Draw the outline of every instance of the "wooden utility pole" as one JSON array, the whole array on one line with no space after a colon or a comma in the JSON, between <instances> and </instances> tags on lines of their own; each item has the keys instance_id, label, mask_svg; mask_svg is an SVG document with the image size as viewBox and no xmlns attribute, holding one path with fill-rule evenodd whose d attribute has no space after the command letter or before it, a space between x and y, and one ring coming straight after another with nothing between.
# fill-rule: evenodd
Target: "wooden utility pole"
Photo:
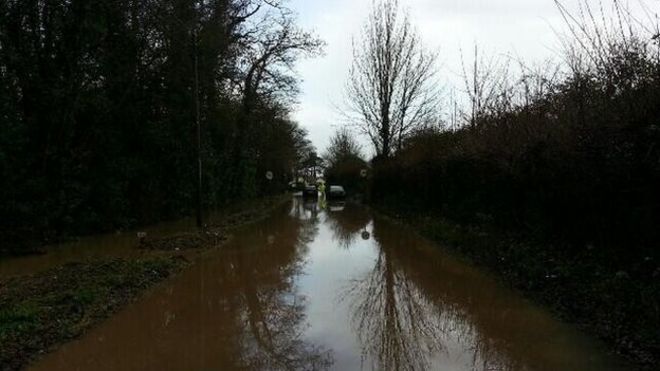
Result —
<instances>
[{"instance_id":1,"label":"wooden utility pole","mask_svg":"<svg viewBox=\"0 0 660 371\"><path fill-rule=\"evenodd\" d=\"M196 204L196 223L199 228L203 227L202 204L202 165L201 142L201 132L200 111L199 88L198 54L198 40L197 29L193 30L194 78L194 87L195 113L196 138L197 160L197 181Z\"/></svg>"}]
</instances>

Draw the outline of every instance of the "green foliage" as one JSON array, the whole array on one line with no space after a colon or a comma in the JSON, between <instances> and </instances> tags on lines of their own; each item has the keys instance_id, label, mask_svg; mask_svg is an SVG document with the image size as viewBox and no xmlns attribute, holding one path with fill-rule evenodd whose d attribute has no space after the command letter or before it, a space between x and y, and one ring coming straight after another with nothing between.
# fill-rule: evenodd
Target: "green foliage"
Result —
<instances>
[{"instance_id":1,"label":"green foliage","mask_svg":"<svg viewBox=\"0 0 660 371\"><path fill-rule=\"evenodd\" d=\"M90 304L95 301L98 296L103 296L89 288L80 288L75 292L74 297L74 301L82 305L86 305Z\"/></svg>"},{"instance_id":2,"label":"green foliage","mask_svg":"<svg viewBox=\"0 0 660 371\"><path fill-rule=\"evenodd\" d=\"M26 302L12 307L0 310L0 339L3 339L7 337L9 333L28 331L35 328L38 320L38 309L34 303Z\"/></svg>"}]
</instances>

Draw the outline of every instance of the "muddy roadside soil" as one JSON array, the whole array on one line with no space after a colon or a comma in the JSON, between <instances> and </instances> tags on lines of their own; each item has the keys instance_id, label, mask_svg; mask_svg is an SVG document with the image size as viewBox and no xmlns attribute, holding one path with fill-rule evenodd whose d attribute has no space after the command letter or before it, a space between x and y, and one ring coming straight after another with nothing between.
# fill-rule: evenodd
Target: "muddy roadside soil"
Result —
<instances>
[{"instance_id":1,"label":"muddy roadside soil","mask_svg":"<svg viewBox=\"0 0 660 371\"><path fill-rule=\"evenodd\" d=\"M148 253L138 258L107 258L69 263L33 274L0 279L0 370L21 370L41 356L56 349L59 345L77 338L97 324L140 297L145 291L181 271L194 262L196 256L206 250L222 247L231 237L232 230L267 217L274 209L282 205L290 198L285 195L234 205L225 210L220 217L214 219L214 223L197 232L189 232L163 238L156 236L144 236L140 239L136 238L135 248L144 250Z\"/></svg>"},{"instance_id":2,"label":"muddy roadside soil","mask_svg":"<svg viewBox=\"0 0 660 371\"><path fill-rule=\"evenodd\" d=\"M72 263L30 276L22 277L15 277L0 283L0 363L2 370L20 370L32 360L52 350L59 344L75 339L95 324L109 316L136 298L141 292L177 272L187 264L185 260L173 258L155 258L137 261L117 260L80 263Z\"/></svg>"},{"instance_id":3,"label":"muddy roadside soil","mask_svg":"<svg viewBox=\"0 0 660 371\"><path fill-rule=\"evenodd\" d=\"M629 267L625 270L613 269L598 248L589 246L581 252L572 254L562 253L565 249L502 231L484 224L479 226L463 226L438 216L401 214L394 210L377 206L377 212L393 221L406 226L426 237L455 252L478 266L490 271L507 285L519 291L525 296L551 310L559 318L604 341L612 351L629 360L640 370L657 370L660 363L660 269L657 262L647 259Z\"/></svg>"}]
</instances>

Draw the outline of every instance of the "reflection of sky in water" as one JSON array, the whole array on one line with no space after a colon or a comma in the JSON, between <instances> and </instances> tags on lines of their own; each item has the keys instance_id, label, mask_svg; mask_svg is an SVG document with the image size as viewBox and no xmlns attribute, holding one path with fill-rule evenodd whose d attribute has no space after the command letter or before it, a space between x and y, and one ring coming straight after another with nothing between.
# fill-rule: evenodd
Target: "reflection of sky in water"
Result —
<instances>
[{"instance_id":1,"label":"reflection of sky in water","mask_svg":"<svg viewBox=\"0 0 660 371\"><path fill-rule=\"evenodd\" d=\"M333 350L335 362L332 368L338 370L371 369L368 361L363 365L364 361L358 350L362 348L351 322L351 298L343 298L341 294L350 285L352 281L369 274L378 258L379 243L373 239L365 240L358 238L354 239L349 249L343 249L327 242L333 240L332 231L327 225L321 225L317 238L309 245L309 257L305 271L314 272L313 276L305 273L299 280L300 293L308 298L310 304L306 312L310 325L305 337L311 342ZM475 355L471 348L472 338L466 335L469 330L459 323L452 323L451 319L445 318L418 294L414 293L423 308L425 314L431 317L419 320L447 322L443 329L447 331L439 340L444 348L435 350L435 354L426 354L428 364L448 370L470 369ZM373 222L363 229L373 234ZM411 347L420 347L420 344L410 344ZM410 323L401 323L405 326L415 325ZM425 339L432 343L434 339Z\"/></svg>"},{"instance_id":2,"label":"reflection of sky in water","mask_svg":"<svg viewBox=\"0 0 660 371\"><path fill-rule=\"evenodd\" d=\"M37 369L50 370L93 369L97 370L226 369L308 370L326 367L331 354L334 370L378 369L479 370L615 370L611 362L588 340L475 269L445 254L438 248L400 227L374 217L364 208L347 203L342 211L324 211L320 204L297 199L290 206L269 219L244 228L221 250L213 251L175 278L99 326L80 339L45 357Z\"/></svg>"},{"instance_id":3,"label":"reflection of sky in water","mask_svg":"<svg viewBox=\"0 0 660 371\"><path fill-rule=\"evenodd\" d=\"M436 248L400 228L381 221L376 225L369 215L363 221L350 206L345 212L319 212L317 234L309 244L304 274L298 278L299 293L309 299L306 313L309 326L304 334L307 341L332 350L335 362L332 368L338 370L367 369L518 370L536 369L551 370L560 367L564 370L601 370L608 363L596 356L591 363L584 353L594 351L589 342L511 293L477 271L451 258L441 256ZM360 236L366 231L371 238L364 240ZM449 281L435 286L441 280ZM445 288L455 292L444 293Z\"/></svg>"},{"instance_id":4,"label":"reflection of sky in water","mask_svg":"<svg viewBox=\"0 0 660 371\"><path fill-rule=\"evenodd\" d=\"M374 241L365 241L360 239L350 250L342 249L331 243L326 243L333 240L332 231L326 225L319 228L319 236L310 244L308 264L305 268L305 272L314 272L314 275L306 274L300 277L299 285L302 295L306 295L309 299L309 305L307 311L308 320L311 325L306 334L310 341L320 345L330 344L335 356L334 368L338 370L360 369L360 355L357 351L360 347L348 322L347 313L348 309L347 303L340 301L337 295L348 283L349 277L357 277L366 273L373 264L377 246Z\"/></svg>"}]
</instances>

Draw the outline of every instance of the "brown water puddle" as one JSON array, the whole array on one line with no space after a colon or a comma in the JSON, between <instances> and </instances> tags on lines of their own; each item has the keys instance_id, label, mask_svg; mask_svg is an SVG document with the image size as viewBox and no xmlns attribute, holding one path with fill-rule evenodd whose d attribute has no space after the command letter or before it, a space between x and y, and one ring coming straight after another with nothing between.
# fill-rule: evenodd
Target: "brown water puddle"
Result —
<instances>
[{"instance_id":1,"label":"brown water puddle","mask_svg":"<svg viewBox=\"0 0 660 371\"><path fill-rule=\"evenodd\" d=\"M153 257L154 252L137 249L138 243L137 234L138 230L128 231L98 235L86 236L73 241L44 247L48 254L38 255L40 254L0 259L0 279L15 276L32 274L69 263L90 260L113 258L130 258ZM162 223L139 229L140 232L147 232L147 239L173 236L178 234L197 231L195 220L191 218ZM207 217L208 224L220 223L229 216L224 212L212 212Z\"/></svg>"},{"instance_id":2,"label":"brown water puddle","mask_svg":"<svg viewBox=\"0 0 660 371\"><path fill-rule=\"evenodd\" d=\"M44 270L72 262L108 258L128 258L146 256L153 256L152 252L144 251L136 248L138 243L135 230L129 232L108 234L82 237L78 240L44 247L48 254L0 259L0 278L37 273ZM195 221L190 219L184 219L180 221L164 223L140 230L147 232L149 236L156 236L163 237L187 231L195 231Z\"/></svg>"},{"instance_id":3,"label":"brown water puddle","mask_svg":"<svg viewBox=\"0 0 660 371\"><path fill-rule=\"evenodd\" d=\"M316 369L361 370L619 370L618 361L605 355L597 344L501 286L486 275L444 253L440 249L402 228L377 218L359 206L335 205L322 209L316 204L295 199L289 207L265 221L242 229L226 247L201 258L197 264L77 340L62 347L33 366L33 370L311 370Z\"/></svg>"}]
</instances>

